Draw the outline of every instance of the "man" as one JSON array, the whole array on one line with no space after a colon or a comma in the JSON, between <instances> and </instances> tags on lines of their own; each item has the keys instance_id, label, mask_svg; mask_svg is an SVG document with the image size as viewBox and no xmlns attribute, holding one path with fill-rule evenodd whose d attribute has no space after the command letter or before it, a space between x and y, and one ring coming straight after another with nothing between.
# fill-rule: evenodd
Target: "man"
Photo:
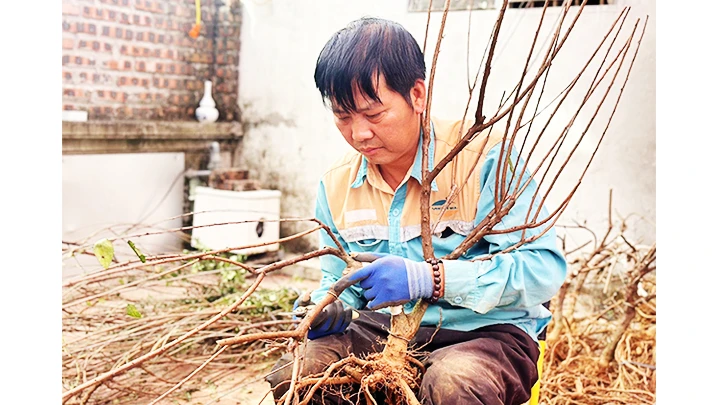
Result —
<instances>
[{"instance_id":1,"label":"man","mask_svg":"<svg viewBox=\"0 0 720 405\"><path fill-rule=\"evenodd\" d=\"M556 293L566 276L566 263L556 245L554 229L509 253L499 253L519 242L522 232L489 234L456 260L446 260L434 265L423 260L420 232L421 213L419 209L423 135L421 119L427 100L424 59L417 42L401 25L384 19L364 18L353 22L332 36L318 57L314 79L326 104L330 106L342 136L355 149L325 172L318 190L315 216L330 228L345 250L375 259L353 275L356 284L342 293L339 300L326 308L311 325L305 350L303 375L321 372L333 363L352 353L360 357L381 350L389 328L389 307L402 305L408 312L420 298L431 302L412 345L430 354L422 359L426 368L418 399L424 404L520 404L529 400L531 387L537 379L538 336L550 320L551 313L542 305ZM456 158L432 183L430 223L437 224L432 238L436 258L450 253L494 207L494 191L502 135L492 135L482 150L484 134L467 146ZM430 136L429 163L430 168L455 145L461 123L434 122ZM335 256L321 258L322 280L309 299L299 299L295 306L306 306L319 301L341 276L346 264ZM531 203L535 213L538 202L531 199L537 187L533 181L496 229L504 229L523 224ZM278 399L288 389L291 367L286 367L292 356L285 355L268 378ZM470 177L455 200L442 212L454 182L458 186ZM354 403L355 398L327 394L317 401ZM323 232L320 245L335 246L331 238ZM523 165L514 149L510 159L516 168ZM526 237L539 234L543 229L527 230ZM492 260L472 261L493 254ZM521 181L529 180L526 172Z\"/></svg>"}]
</instances>

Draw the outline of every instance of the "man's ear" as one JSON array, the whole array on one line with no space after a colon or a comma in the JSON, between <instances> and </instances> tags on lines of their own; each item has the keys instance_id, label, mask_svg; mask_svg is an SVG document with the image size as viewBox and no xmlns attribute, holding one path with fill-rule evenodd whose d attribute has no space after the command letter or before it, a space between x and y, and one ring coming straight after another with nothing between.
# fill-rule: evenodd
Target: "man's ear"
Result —
<instances>
[{"instance_id":1,"label":"man's ear","mask_svg":"<svg viewBox=\"0 0 720 405\"><path fill-rule=\"evenodd\" d=\"M417 79L414 85L410 91L410 95L413 109L416 114L422 114L425 110L427 99L427 93L425 83L423 79Z\"/></svg>"}]
</instances>

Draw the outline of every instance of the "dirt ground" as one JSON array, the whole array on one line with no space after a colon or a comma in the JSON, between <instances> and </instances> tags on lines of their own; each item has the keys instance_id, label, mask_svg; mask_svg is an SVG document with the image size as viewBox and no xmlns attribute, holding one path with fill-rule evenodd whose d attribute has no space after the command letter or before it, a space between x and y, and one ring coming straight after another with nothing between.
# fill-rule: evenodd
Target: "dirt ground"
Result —
<instances>
[{"instance_id":1,"label":"dirt ground","mask_svg":"<svg viewBox=\"0 0 720 405\"><path fill-rule=\"evenodd\" d=\"M186 405L273 405L274 402L270 393L270 385L262 377L272 368L273 362L266 362L266 363L251 365L248 369L239 371L232 376L214 384L205 384L205 387L186 396L185 400L180 400L176 399L172 400L164 401L163 404Z\"/></svg>"}]
</instances>

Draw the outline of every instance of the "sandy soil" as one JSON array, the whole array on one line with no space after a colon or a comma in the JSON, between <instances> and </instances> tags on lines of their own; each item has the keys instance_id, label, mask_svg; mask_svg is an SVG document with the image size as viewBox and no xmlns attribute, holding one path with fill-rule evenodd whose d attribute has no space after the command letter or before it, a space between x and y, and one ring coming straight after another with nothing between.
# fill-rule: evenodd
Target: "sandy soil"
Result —
<instances>
[{"instance_id":1,"label":"sandy soil","mask_svg":"<svg viewBox=\"0 0 720 405\"><path fill-rule=\"evenodd\" d=\"M202 384L203 388L198 391L194 391L190 396L186 394L184 399L165 400L162 404L187 405L273 405L274 402L270 393L270 385L262 378L271 369L273 362L266 363L251 365L248 369L239 371L221 381L211 384ZM200 384L193 384L194 388Z\"/></svg>"}]
</instances>

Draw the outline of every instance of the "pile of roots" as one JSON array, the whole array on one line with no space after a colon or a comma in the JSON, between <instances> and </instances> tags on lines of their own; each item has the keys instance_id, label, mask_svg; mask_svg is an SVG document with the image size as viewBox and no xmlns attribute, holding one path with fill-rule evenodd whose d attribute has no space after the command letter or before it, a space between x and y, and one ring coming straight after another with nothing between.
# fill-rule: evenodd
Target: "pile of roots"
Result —
<instances>
[{"instance_id":1,"label":"pile of roots","mask_svg":"<svg viewBox=\"0 0 720 405\"><path fill-rule=\"evenodd\" d=\"M614 353L614 360L608 367L601 364L601 356L607 342L609 324L605 322L578 322L576 331L563 333L560 338L549 346L544 361L545 368L540 391L540 403L547 404L651 404L656 403L655 390L655 332L656 315L654 303L644 303L637 308L638 316L623 334Z\"/></svg>"},{"instance_id":2,"label":"pile of roots","mask_svg":"<svg viewBox=\"0 0 720 405\"><path fill-rule=\"evenodd\" d=\"M647 246L629 242L624 233L626 226L623 222L610 227L601 241L597 239L591 251L570 253L571 273L553 303L554 315L548 331L543 375L541 381L540 402L546 404L655 404L656 350L656 319L655 244Z\"/></svg>"}]
</instances>

